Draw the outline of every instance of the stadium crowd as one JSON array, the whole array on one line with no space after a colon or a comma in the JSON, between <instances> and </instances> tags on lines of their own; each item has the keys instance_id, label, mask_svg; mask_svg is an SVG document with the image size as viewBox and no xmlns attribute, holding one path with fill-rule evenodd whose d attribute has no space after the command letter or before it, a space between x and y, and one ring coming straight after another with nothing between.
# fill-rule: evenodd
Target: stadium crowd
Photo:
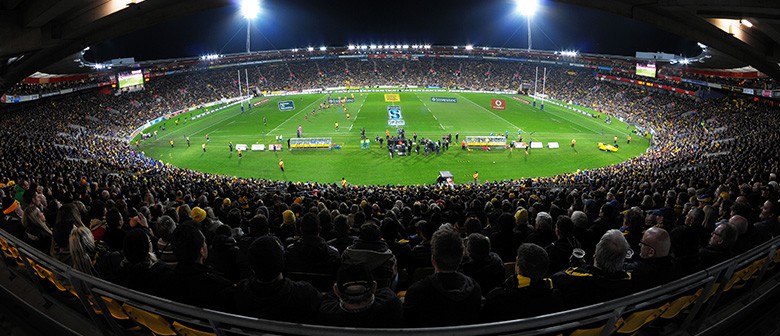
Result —
<instances>
[{"instance_id":1,"label":"stadium crowd","mask_svg":"<svg viewBox=\"0 0 780 336\"><path fill-rule=\"evenodd\" d=\"M477 185L351 186L235 178L173 167L135 152L125 138L135 127L166 112L238 95L231 70L212 70L155 78L144 90L115 97L95 92L42 101L3 114L0 171L3 229L78 270L138 291L192 305L280 321L356 327L433 327L522 318L589 305L648 289L716 264L780 234L777 172L780 117L775 108L735 96L705 100L595 79L592 72L554 67L548 69L546 88L550 96L621 118L655 134L648 153L613 166L528 180L492 181ZM248 70L262 89L301 89L349 82L358 85L451 85L467 88L515 88L532 75L534 68L513 63L436 60L417 62L391 60L272 64Z\"/></svg>"}]
</instances>

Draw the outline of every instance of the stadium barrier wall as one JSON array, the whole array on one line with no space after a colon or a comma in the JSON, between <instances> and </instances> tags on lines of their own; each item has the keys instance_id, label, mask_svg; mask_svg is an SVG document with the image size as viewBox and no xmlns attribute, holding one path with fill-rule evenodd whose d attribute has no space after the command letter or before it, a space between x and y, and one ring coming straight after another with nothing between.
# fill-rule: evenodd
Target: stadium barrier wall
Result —
<instances>
[{"instance_id":1,"label":"stadium barrier wall","mask_svg":"<svg viewBox=\"0 0 780 336\"><path fill-rule=\"evenodd\" d=\"M280 334L289 335L369 335L376 336L409 334L410 329L357 329L295 324L247 317L203 309L152 296L124 288L80 272L23 243L5 231L0 230L0 246L5 257L1 267L12 275L8 278L17 283L12 286L7 285L6 279L0 283L5 291L24 287L47 300L67 300L78 304L69 306L76 313L80 313L88 327L94 327L97 335L123 335L128 327L127 310L138 309L153 314L156 328L172 330L183 324L191 328L220 335ZM698 297L688 306L689 314L677 325L674 331L692 335L705 334L722 324L732 322L729 314L722 316L727 307L718 304L720 298L741 288L743 293L734 302L743 305L759 304L780 288L778 280L780 272L772 271L780 261L776 256L780 241L778 237L728 261L662 286L614 300L576 309L531 318L493 323L436 328L415 329L414 332L430 335L479 335L516 334L530 335L560 333L586 328L618 325L635 315L659 307L668 307L668 303L694 292L707 293ZM56 321L57 316L40 309L35 311L40 319L49 320L59 325L66 326L75 321ZM601 334L610 334L616 328L603 328ZM72 333L69 329L62 332Z\"/></svg>"}]
</instances>

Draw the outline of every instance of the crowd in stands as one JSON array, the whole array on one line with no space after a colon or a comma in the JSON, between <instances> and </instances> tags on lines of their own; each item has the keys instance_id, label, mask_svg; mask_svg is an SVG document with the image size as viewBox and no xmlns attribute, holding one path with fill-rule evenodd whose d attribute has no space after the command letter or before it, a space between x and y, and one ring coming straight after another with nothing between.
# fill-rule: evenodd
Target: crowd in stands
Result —
<instances>
[{"instance_id":1,"label":"crowd in stands","mask_svg":"<svg viewBox=\"0 0 780 336\"><path fill-rule=\"evenodd\" d=\"M726 260L780 234L777 174L780 115L775 108L735 96L706 100L603 81L584 69L548 68L546 88L549 96L616 116L652 131L654 141L648 152L613 166L541 178L452 186L351 186L235 178L173 167L135 152L125 138L137 125L170 111L238 95L232 70L211 70L154 78L144 90L115 97L98 93L87 93L34 103L2 114L0 176L3 215L0 228L78 270L138 291L192 305L279 321L361 327L435 327L522 318L593 304L658 286ZM265 65L247 70L262 89L302 89L348 82L363 85L454 85L469 88L513 88L533 75L535 68L516 63L435 60L416 63L402 60L297 62Z\"/></svg>"}]
</instances>

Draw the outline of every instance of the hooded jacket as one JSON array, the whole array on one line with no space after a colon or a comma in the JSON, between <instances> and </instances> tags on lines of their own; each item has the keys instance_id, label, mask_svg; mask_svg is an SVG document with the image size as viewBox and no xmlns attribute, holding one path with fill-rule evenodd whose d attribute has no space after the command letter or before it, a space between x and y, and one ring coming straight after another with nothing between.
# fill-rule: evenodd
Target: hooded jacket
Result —
<instances>
[{"instance_id":1,"label":"hooded jacket","mask_svg":"<svg viewBox=\"0 0 780 336\"><path fill-rule=\"evenodd\" d=\"M355 243L347 248L342 255L342 264L363 264L371 272L374 279L377 282L378 288L389 287L397 272L397 264L396 259L392 252L384 241L366 241L358 239Z\"/></svg>"}]
</instances>

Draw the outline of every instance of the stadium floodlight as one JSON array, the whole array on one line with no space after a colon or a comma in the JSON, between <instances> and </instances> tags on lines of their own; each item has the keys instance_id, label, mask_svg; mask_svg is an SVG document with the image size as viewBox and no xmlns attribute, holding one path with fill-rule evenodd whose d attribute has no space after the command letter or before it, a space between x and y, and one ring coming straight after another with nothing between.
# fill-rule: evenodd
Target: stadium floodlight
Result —
<instances>
[{"instance_id":1,"label":"stadium floodlight","mask_svg":"<svg viewBox=\"0 0 780 336\"><path fill-rule=\"evenodd\" d=\"M516 12L520 13L521 15L526 16L527 21L528 39L528 51L532 50L531 25L531 19L538 9L539 5L539 0L515 0Z\"/></svg>"},{"instance_id":2,"label":"stadium floodlight","mask_svg":"<svg viewBox=\"0 0 780 336\"><path fill-rule=\"evenodd\" d=\"M328 49L326 48L328 47L322 46L318 49L321 51L325 51Z\"/></svg>"},{"instance_id":3,"label":"stadium floodlight","mask_svg":"<svg viewBox=\"0 0 780 336\"><path fill-rule=\"evenodd\" d=\"M386 49L390 49L390 45L384 45L385 50Z\"/></svg>"},{"instance_id":4,"label":"stadium floodlight","mask_svg":"<svg viewBox=\"0 0 780 336\"><path fill-rule=\"evenodd\" d=\"M568 57L576 57L578 56L578 52L576 51L561 51L560 54L561 56Z\"/></svg>"},{"instance_id":5,"label":"stadium floodlight","mask_svg":"<svg viewBox=\"0 0 780 336\"><path fill-rule=\"evenodd\" d=\"M403 46L402 44L402 49L409 49L409 45L404 44Z\"/></svg>"},{"instance_id":6,"label":"stadium floodlight","mask_svg":"<svg viewBox=\"0 0 780 336\"><path fill-rule=\"evenodd\" d=\"M313 47L309 47L308 46L307 51L312 52L310 51L314 51L314 48Z\"/></svg>"},{"instance_id":7,"label":"stadium floodlight","mask_svg":"<svg viewBox=\"0 0 780 336\"><path fill-rule=\"evenodd\" d=\"M680 59L680 63L686 65L690 63L690 60L686 58L685 58L681 60Z\"/></svg>"},{"instance_id":8,"label":"stadium floodlight","mask_svg":"<svg viewBox=\"0 0 780 336\"><path fill-rule=\"evenodd\" d=\"M453 46L453 49L458 49L458 46Z\"/></svg>"},{"instance_id":9,"label":"stadium floodlight","mask_svg":"<svg viewBox=\"0 0 780 336\"><path fill-rule=\"evenodd\" d=\"M240 10L241 14L247 21L247 29L246 50L247 54L250 53L250 32L251 20L255 18L260 11L260 6L258 0L242 0L240 4Z\"/></svg>"},{"instance_id":10,"label":"stadium floodlight","mask_svg":"<svg viewBox=\"0 0 780 336\"><path fill-rule=\"evenodd\" d=\"M741 21L740 19L740 24L741 24L749 28L752 28L753 26L752 22L751 22L746 19L742 19Z\"/></svg>"},{"instance_id":11,"label":"stadium floodlight","mask_svg":"<svg viewBox=\"0 0 780 336\"><path fill-rule=\"evenodd\" d=\"M414 49L418 49L420 47L417 45L412 45L413 50Z\"/></svg>"},{"instance_id":12,"label":"stadium floodlight","mask_svg":"<svg viewBox=\"0 0 780 336\"><path fill-rule=\"evenodd\" d=\"M353 45L348 45L348 50L354 50L357 48Z\"/></svg>"},{"instance_id":13,"label":"stadium floodlight","mask_svg":"<svg viewBox=\"0 0 780 336\"><path fill-rule=\"evenodd\" d=\"M473 50L473 45L466 45L465 48L465 50Z\"/></svg>"},{"instance_id":14,"label":"stadium floodlight","mask_svg":"<svg viewBox=\"0 0 780 336\"><path fill-rule=\"evenodd\" d=\"M373 50L377 48L377 46L373 44L368 47Z\"/></svg>"},{"instance_id":15,"label":"stadium floodlight","mask_svg":"<svg viewBox=\"0 0 780 336\"><path fill-rule=\"evenodd\" d=\"M293 47L292 52L297 52L300 50L298 48L294 48Z\"/></svg>"},{"instance_id":16,"label":"stadium floodlight","mask_svg":"<svg viewBox=\"0 0 780 336\"><path fill-rule=\"evenodd\" d=\"M425 49L431 49L431 45L427 44L422 47Z\"/></svg>"},{"instance_id":17,"label":"stadium floodlight","mask_svg":"<svg viewBox=\"0 0 780 336\"><path fill-rule=\"evenodd\" d=\"M260 8L259 4L257 0L242 0L240 6L240 10L243 17L247 19L253 19L260 12Z\"/></svg>"},{"instance_id":18,"label":"stadium floodlight","mask_svg":"<svg viewBox=\"0 0 780 336\"><path fill-rule=\"evenodd\" d=\"M361 45L360 48L361 50L365 50L369 47L366 45Z\"/></svg>"},{"instance_id":19,"label":"stadium floodlight","mask_svg":"<svg viewBox=\"0 0 780 336\"><path fill-rule=\"evenodd\" d=\"M705 49L708 47L704 44L699 42L697 42L697 44L701 49Z\"/></svg>"}]
</instances>

